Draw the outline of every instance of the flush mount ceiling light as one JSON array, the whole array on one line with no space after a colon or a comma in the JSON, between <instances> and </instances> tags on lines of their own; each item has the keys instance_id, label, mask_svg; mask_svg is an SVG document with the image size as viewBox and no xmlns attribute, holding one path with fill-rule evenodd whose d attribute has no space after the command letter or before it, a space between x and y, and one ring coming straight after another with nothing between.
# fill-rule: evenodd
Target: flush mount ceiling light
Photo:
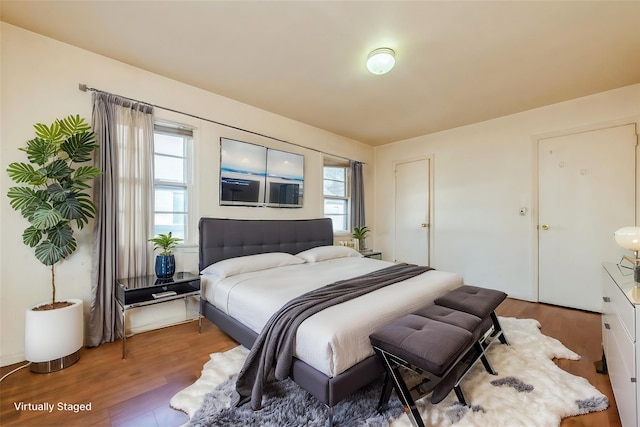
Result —
<instances>
[{"instance_id":1,"label":"flush mount ceiling light","mask_svg":"<svg viewBox=\"0 0 640 427\"><path fill-rule=\"evenodd\" d=\"M371 73L379 75L384 74L388 72L394 67L395 63L395 53L392 49L386 48L379 48L372 51L368 56L366 64L368 69Z\"/></svg>"}]
</instances>

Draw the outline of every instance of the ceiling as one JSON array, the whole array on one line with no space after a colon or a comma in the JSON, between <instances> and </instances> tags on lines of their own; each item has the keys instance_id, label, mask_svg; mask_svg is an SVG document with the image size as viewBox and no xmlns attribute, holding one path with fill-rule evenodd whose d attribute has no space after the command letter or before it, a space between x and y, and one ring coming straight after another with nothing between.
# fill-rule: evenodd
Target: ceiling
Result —
<instances>
[{"instance_id":1,"label":"ceiling","mask_svg":"<svg viewBox=\"0 0 640 427\"><path fill-rule=\"evenodd\" d=\"M57 1L1 0L1 20L123 62L374 146L473 123L640 82L640 1L309 1ZM387 75L371 75L364 66L369 51L379 47L395 49L397 66Z\"/></svg>"}]
</instances>

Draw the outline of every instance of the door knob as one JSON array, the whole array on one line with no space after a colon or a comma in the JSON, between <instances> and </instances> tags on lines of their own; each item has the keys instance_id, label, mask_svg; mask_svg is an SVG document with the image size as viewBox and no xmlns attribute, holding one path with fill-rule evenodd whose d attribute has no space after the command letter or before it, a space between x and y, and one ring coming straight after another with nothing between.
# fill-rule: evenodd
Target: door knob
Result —
<instances>
[{"instance_id":1,"label":"door knob","mask_svg":"<svg viewBox=\"0 0 640 427\"><path fill-rule=\"evenodd\" d=\"M428 226L428 224L426 223L422 223L421 226L423 228L427 228Z\"/></svg>"},{"instance_id":2,"label":"door knob","mask_svg":"<svg viewBox=\"0 0 640 427\"><path fill-rule=\"evenodd\" d=\"M546 224L542 224L544 225L541 225L542 230L548 230L549 228L550 227Z\"/></svg>"}]
</instances>

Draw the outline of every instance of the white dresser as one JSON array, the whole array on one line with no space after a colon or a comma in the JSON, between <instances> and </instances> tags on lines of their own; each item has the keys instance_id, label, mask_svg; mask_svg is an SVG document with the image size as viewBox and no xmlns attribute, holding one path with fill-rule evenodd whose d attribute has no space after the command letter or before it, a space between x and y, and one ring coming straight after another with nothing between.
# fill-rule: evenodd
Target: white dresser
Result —
<instances>
[{"instance_id":1,"label":"white dresser","mask_svg":"<svg viewBox=\"0 0 640 427\"><path fill-rule=\"evenodd\" d=\"M640 332L640 317L637 312L640 307L640 286L634 281L632 269L621 267L614 263L603 263L603 308L602 325L603 347L610 379L623 427L637 427L640 419L640 391L638 379L638 370L640 366L640 351L636 348L637 342L637 337Z\"/></svg>"}]
</instances>

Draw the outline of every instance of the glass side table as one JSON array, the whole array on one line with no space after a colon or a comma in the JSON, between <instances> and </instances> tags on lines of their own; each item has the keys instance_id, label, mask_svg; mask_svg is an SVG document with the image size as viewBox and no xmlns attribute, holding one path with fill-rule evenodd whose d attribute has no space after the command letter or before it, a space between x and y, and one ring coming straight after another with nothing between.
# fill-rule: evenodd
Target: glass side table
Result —
<instances>
[{"instance_id":1,"label":"glass side table","mask_svg":"<svg viewBox=\"0 0 640 427\"><path fill-rule=\"evenodd\" d=\"M380 251L370 250L363 250L365 251L360 251L360 252L364 257L381 260L382 259L382 255Z\"/></svg>"},{"instance_id":2,"label":"glass side table","mask_svg":"<svg viewBox=\"0 0 640 427\"><path fill-rule=\"evenodd\" d=\"M201 332L202 315L201 310L201 297L200 276L187 272L176 272L172 278L160 279L153 275L119 279L116 282L116 302L120 307L122 315L122 358L126 359L126 335L125 331L127 311L134 308L157 304L184 298L186 306L188 297L195 297L198 301L198 332Z\"/></svg>"}]
</instances>

